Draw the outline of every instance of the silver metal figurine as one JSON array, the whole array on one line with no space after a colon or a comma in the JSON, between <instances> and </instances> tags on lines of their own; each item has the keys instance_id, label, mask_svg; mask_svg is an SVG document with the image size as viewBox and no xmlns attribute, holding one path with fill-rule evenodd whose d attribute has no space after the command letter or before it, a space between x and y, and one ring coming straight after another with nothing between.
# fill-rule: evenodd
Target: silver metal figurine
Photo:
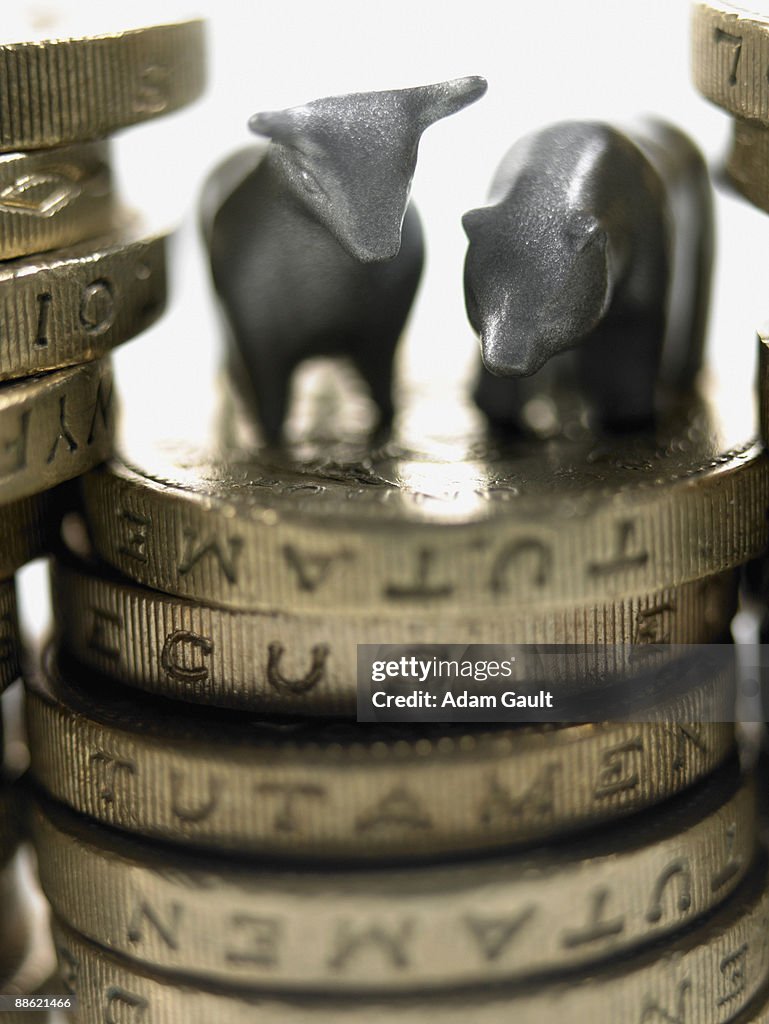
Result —
<instances>
[{"instance_id":1,"label":"silver metal figurine","mask_svg":"<svg viewBox=\"0 0 769 1024\"><path fill-rule=\"evenodd\" d=\"M468 212L462 220L469 242L465 267L465 293L468 316L481 341L483 365L475 401L495 424L521 430L523 409L529 399L558 380L559 387L582 394L600 424L610 429L634 428L653 422L659 389L689 390L701 364L709 299L713 245L713 221L711 188L705 163L692 141L675 127L659 121L649 121L629 130L598 122L562 122L521 139L507 152L492 184L489 206ZM553 359L546 381L539 372Z\"/></svg>"},{"instance_id":2,"label":"silver metal figurine","mask_svg":"<svg viewBox=\"0 0 769 1024\"><path fill-rule=\"evenodd\" d=\"M291 375L298 363L311 356L337 354L349 356L368 384L384 422L392 417L392 365L395 349L414 298L423 265L423 237L419 219L409 197L421 133L434 122L456 112L481 97L487 88L483 78L472 77L423 87L326 98L283 111L257 114L248 122L253 131L270 139L269 146L237 154L214 172L204 192L202 212L214 283L227 317L237 358L245 373L257 415L268 442L279 440L287 410Z\"/></svg>"}]
</instances>

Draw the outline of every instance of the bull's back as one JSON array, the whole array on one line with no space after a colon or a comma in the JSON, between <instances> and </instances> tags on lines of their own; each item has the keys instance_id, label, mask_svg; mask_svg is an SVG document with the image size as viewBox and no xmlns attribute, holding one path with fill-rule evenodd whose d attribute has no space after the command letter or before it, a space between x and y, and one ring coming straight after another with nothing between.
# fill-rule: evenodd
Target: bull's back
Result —
<instances>
[{"instance_id":1,"label":"bull's back","mask_svg":"<svg viewBox=\"0 0 769 1024\"><path fill-rule=\"evenodd\" d=\"M415 213L409 210L404 221L401 253L386 263L363 264L350 256L325 228L290 198L283 200L265 192L257 172L247 176L221 205L212 222L209 245L214 282L238 334L258 333L265 344L296 345L296 358L340 350L378 321L412 279L415 288L421 266L421 228Z\"/></svg>"}]
</instances>

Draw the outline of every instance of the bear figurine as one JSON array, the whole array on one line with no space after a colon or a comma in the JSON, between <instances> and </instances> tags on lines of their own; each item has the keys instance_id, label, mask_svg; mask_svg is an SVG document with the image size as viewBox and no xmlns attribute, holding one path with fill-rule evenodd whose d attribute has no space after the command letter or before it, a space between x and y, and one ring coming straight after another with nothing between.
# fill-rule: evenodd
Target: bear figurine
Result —
<instances>
[{"instance_id":1,"label":"bear figurine","mask_svg":"<svg viewBox=\"0 0 769 1024\"><path fill-rule=\"evenodd\" d=\"M554 387L556 381L581 395L599 423L608 430L636 429L653 423L660 393L677 394L690 390L702 362L713 256L712 190L703 157L688 137L668 123L650 119L627 129L601 122L561 122L521 139L506 153L491 187L491 205L466 213L462 222L469 240L464 275L467 314L481 341L483 366L474 399L496 427L525 431L524 406L533 395Z\"/></svg>"}]
</instances>

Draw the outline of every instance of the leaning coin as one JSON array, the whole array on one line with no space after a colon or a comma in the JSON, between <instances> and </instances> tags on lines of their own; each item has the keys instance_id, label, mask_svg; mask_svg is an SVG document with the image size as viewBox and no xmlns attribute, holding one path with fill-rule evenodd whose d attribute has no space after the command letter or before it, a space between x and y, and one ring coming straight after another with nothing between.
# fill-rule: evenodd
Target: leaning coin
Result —
<instances>
[{"instance_id":1,"label":"leaning coin","mask_svg":"<svg viewBox=\"0 0 769 1024\"><path fill-rule=\"evenodd\" d=\"M15 585L13 580L8 580L0 583L0 693L21 675L21 643L17 613ZM0 728L0 750L2 745Z\"/></svg>"},{"instance_id":2,"label":"leaning coin","mask_svg":"<svg viewBox=\"0 0 769 1024\"><path fill-rule=\"evenodd\" d=\"M106 234L115 227L117 209L112 186L108 144L103 141L40 151L0 155L0 260L30 255L66 246Z\"/></svg>"},{"instance_id":3,"label":"leaning coin","mask_svg":"<svg viewBox=\"0 0 769 1024\"><path fill-rule=\"evenodd\" d=\"M204 24L197 20L91 37L50 39L0 45L0 150L30 150L105 137L122 128L174 111L196 99L205 88Z\"/></svg>"},{"instance_id":4,"label":"leaning coin","mask_svg":"<svg viewBox=\"0 0 769 1024\"><path fill-rule=\"evenodd\" d=\"M6 505L0 505L0 580L5 580L12 576L17 569L41 555L45 550L48 536L51 531L49 503L46 495L39 495Z\"/></svg>"},{"instance_id":5,"label":"leaning coin","mask_svg":"<svg viewBox=\"0 0 769 1024\"><path fill-rule=\"evenodd\" d=\"M166 302L166 233L147 233L135 218L106 236L35 257L0 264L0 380L17 378L98 358L150 326L161 314Z\"/></svg>"},{"instance_id":6,"label":"leaning coin","mask_svg":"<svg viewBox=\"0 0 769 1024\"><path fill-rule=\"evenodd\" d=\"M731 769L658 810L646 812L622 830L606 830L565 847L548 847L468 864L401 869L312 871L258 866L238 860L211 859L118 835L46 803L33 814L33 836L38 854L41 884L58 917L80 934L118 954L154 970L244 987L318 991L381 991L470 985L516 980L598 962L682 928L720 905L746 876L756 851L754 789Z\"/></svg>"},{"instance_id":7,"label":"leaning coin","mask_svg":"<svg viewBox=\"0 0 769 1024\"><path fill-rule=\"evenodd\" d=\"M105 359L21 381L0 385L0 506L52 488L87 471L109 456L112 446L113 414L113 383L109 360Z\"/></svg>"},{"instance_id":8,"label":"leaning coin","mask_svg":"<svg viewBox=\"0 0 769 1024\"><path fill-rule=\"evenodd\" d=\"M726 905L703 926L690 928L674 941L662 940L642 955L626 956L588 972L542 984L465 989L449 994L430 992L372 998L285 995L246 993L242 990L208 987L139 967L84 940L57 921L54 937L66 986L80 998L80 1008L75 1019L81 1024L118 1019L125 1007L137 1007L152 1024L210 1024L213 1020L234 1024L340 1024L423 1024L427 1020L447 1024L520 1024L561 1024L565 1021L596 1024L633 1024L661 1021L684 1021L688 1024L728 1024L766 984L769 973L769 897L765 857Z\"/></svg>"},{"instance_id":9,"label":"leaning coin","mask_svg":"<svg viewBox=\"0 0 769 1024\"><path fill-rule=\"evenodd\" d=\"M617 677L639 672L639 650L626 645L707 643L725 634L736 609L736 579L733 572L599 606L509 610L503 615L452 614L384 619L363 614L244 612L213 608L135 585L98 564L62 555L52 566L53 603L58 643L79 663L131 685L166 697L221 706L306 714L351 714L356 710L357 644L492 644L504 641L519 644L598 644L607 657L599 663L603 675ZM590 668L585 658L578 668Z\"/></svg>"},{"instance_id":10,"label":"leaning coin","mask_svg":"<svg viewBox=\"0 0 769 1024\"><path fill-rule=\"evenodd\" d=\"M693 46L692 55L694 83L704 96L736 117L769 123L769 14L753 12L748 5L736 4L719 0L710 0L694 5L692 17Z\"/></svg>"},{"instance_id":11,"label":"leaning coin","mask_svg":"<svg viewBox=\"0 0 769 1024\"><path fill-rule=\"evenodd\" d=\"M341 855L353 857L415 856L486 849L547 838L630 813L679 793L713 771L734 748L734 725L712 719L711 711L723 701L726 679L719 674L680 699L686 718L672 707L660 713L664 720L649 723L491 729L425 725L383 729L329 721L264 719L213 709L198 709L135 695L113 682L78 671L78 684L63 679L49 648L41 671L28 679L26 710L33 776L49 794L79 812L127 831L199 846L289 855Z\"/></svg>"}]
</instances>

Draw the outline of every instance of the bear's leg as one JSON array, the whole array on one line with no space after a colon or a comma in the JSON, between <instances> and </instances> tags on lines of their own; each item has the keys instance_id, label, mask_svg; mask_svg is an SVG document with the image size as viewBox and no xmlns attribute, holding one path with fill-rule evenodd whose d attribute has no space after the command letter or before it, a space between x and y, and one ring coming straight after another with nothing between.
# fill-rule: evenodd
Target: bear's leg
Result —
<instances>
[{"instance_id":1,"label":"bear's leg","mask_svg":"<svg viewBox=\"0 0 769 1024\"><path fill-rule=\"evenodd\" d=\"M578 350L578 368L580 387L590 403L599 422L609 430L622 431L643 428L652 424L655 417L655 399L659 378L664 332L664 318L626 315L609 319L595 334L583 342Z\"/></svg>"}]
</instances>

